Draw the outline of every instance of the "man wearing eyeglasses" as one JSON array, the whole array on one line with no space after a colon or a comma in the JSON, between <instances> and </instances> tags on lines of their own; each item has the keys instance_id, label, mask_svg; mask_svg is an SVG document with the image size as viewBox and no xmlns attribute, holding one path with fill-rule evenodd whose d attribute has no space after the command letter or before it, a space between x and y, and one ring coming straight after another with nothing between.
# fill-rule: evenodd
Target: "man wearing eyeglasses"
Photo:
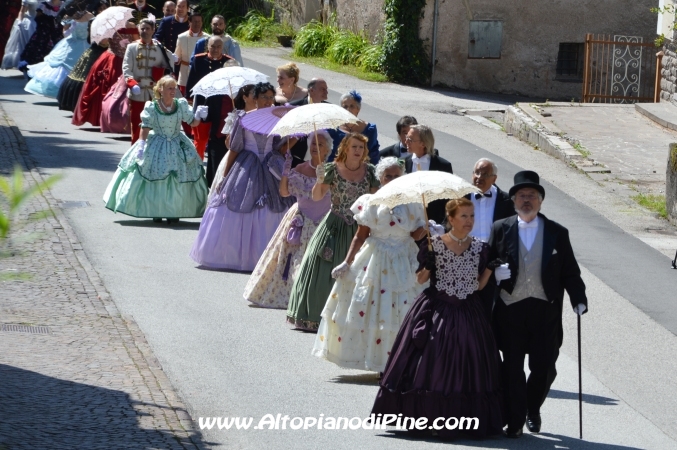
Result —
<instances>
[{"instance_id":1,"label":"man wearing eyeglasses","mask_svg":"<svg viewBox=\"0 0 677 450\"><path fill-rule=\"evenodd\" d=\"M514 176L514 185L509 192L517 215L493 223L489 241L490 251L489 261L499 259L504 263L493 271L498 293L493 313L494 334L503 356L502 371L507 428L506 437L517 438L522 437L524 422L532 433L538 433L542 425L540 409L556 376L556 362L563 339L562 318L564 290L568 293L574 313L581 315L587 311L586 289L569 238L568 229L539 213L545 194L538 175L532 171L521 171ZM524 359L528 353L530 374L527 380L524 371Z\"/></svg>"},{"instance_id":2,"label":"man wearing eyeglasses","mask_svg":"<svg viewBox=\"0 0 677 450\"><path fill-rule=\"evenodd\" d=\"M470 235L488 243L492 226L495 221L515 215L514 205L508 194L495 185L498 169L495 163L487 158L482 158L475 163L471 183L479 189L480 193L469 194L465 197L470 199L474 205L475 221ZM488 319L490 319L494 303L494 286L490 284L480 291L480 296Z\"/></svg>"}]
</instances>

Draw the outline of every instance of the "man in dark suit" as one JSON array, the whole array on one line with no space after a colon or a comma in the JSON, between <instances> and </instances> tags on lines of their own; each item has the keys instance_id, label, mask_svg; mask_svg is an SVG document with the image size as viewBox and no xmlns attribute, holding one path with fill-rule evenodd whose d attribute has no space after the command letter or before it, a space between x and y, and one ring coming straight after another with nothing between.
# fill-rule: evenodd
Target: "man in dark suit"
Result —
<instances>
[{"instance_id":1,"label":"man in dark suit","mask_svg":"<svg viewBox=\"0 0 677 450\"><path fill-rule=\"evenodd\" d=\"M402 116L396 124L396 130L400 141L379 151L380 158L388 157L405 158L408 153L406 142L406 138L411 126L419 124L414 116Z\"/></svg>"},{"instance_id":2,"label":"man in dark suit","mask_svg":"<svg viewBox=\"0 0 677 450\"><path fill-rule=\"evenodd\" d=\"M498 345L503 354L502 371L507 425L506 436L516 438L522 436L525 419L530 432L538 433L541 427L540 409L556 376L556 363L563 337L562 318L564 290L568 292L574 312L580 315L586 312L588 303L580 270L572 249L567 229L539 213L545 192L536 173L531 171L523 171L516 174L509 195L514 203L517 215L493 223L490 239L490 262L498 258L505 263L495 269L494 276L497 283L498 296L494 310L494 330ZM530 374L527 381L524 371L525 354L529 355Z\"/></svg>"},{"instance_id":3,"label":"man in dark suit","mask_svg":"<svg viewBox=\"0 0 677 450\"><path fill-rule=\"evenodd\" d=\"M472 201L474 205L475 223L470 235L488 243L492 226L495 221L515 215L514 205L507 192L503 191L495 185L498 169L495 163L487 158L482 158L475 163L471 182L482 192L465 196ZM489 283L480 293L488 320L493 309L495 285Z\"/></svg>"},{"instance_id":4,"label":"man in dark suit","mask_svg":"<svg viewBox=\"0 0 677 450\"><path fill-rule=\"evenodd\" d=\"M440 171L454 173L450 162L438 156L434 150L434 137L431 129L424 125L411 125L405 140L409 154L404 157L406 174L421 170ZM446 213L445 208L446 200L437 200L430 203L427 208L428 218L444 226Z\"/></svg>"},{"instance_id":5,"label":"man in dark suit","mask_svg":"<svg viewBox=\"0 0 677 450\"><path fill-rule=\"evenodd\" d=\"M155 33L154 38L163 44L163 46L173 52L176 50L176 45L179 34L186 32L190 26L188 12L188 5L187 0L178 0L176 4L176 11L175 15L164 17L161 21Z\"/></svg>"}]
</instances>

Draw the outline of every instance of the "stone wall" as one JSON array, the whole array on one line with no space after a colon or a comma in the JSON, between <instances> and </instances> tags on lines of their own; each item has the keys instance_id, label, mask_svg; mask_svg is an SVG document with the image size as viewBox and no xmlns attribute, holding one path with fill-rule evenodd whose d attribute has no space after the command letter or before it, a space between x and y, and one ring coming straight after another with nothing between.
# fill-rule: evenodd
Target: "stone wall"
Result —
<instances>
[{"instance_id":1,"label":"stone wall","mask_svg":"<svg viewBox=\"0 0 677 450\"><path fill-rule=\"evenodd\" d=\"M677 45L673 42L667 42L663 47L662 67L661 78L661 100L670 102L677 105L677 99L675 95L677 91Z\"/></svg>"},{"instance_id":2,"label":"stone wall","mask_svg":"<svg viewBox=\"0 0 677 450\"><path fill-rule=\"evenodd\" d=\"M677 144L672 143L669 147L666 176L666 207L668 219L674 224L677 225Z\"/></svg>"}]
</instances>

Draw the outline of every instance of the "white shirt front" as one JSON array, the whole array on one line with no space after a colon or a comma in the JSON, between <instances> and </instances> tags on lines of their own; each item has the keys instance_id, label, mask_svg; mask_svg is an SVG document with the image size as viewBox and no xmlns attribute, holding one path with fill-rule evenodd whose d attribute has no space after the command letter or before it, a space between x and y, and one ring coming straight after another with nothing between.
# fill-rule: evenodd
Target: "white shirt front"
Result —
<instances>
[{"instance_id":1,"label":"white shirt front","mask_svg":"<svg viewBox=\"0 0 677 450\"><path fill-rule=\"evenodd\" d=\"M471 235L485 242L488 242L493 223L493 219L497 196L497 191L496 187L492 185L484 194L491 193L491 197L482 196L481 198L477 199L475 198L475 194L471 194L470 199L474 205L475 223L470 235Z\"/></svg>"},{"instance_id":2,"label":"white shirt front","mask_svg":"<svg viewBox=\"0 0 677 450\"><path fill-rule=\"evenodd\" d=\"M430 155L426 154L420 158L416 155L412 153L412 173L420 170L422 171L428 171L430 167ZM419 168L420 165L420 169Z\"/></svg>"},{"instance_id":3,"label":"white shirt front","mask_svg":"<svg viewBox=\"0 0 677 450\"><path fill-rule=\"evenodd\" d=\"M524 222L518 215L518 225L519 235L522 242L527 250L528 251L530 250L534 242L536 235L538 231L539 221L539 217L537 216L530 222Z\"/></svg>"}]
</instances>

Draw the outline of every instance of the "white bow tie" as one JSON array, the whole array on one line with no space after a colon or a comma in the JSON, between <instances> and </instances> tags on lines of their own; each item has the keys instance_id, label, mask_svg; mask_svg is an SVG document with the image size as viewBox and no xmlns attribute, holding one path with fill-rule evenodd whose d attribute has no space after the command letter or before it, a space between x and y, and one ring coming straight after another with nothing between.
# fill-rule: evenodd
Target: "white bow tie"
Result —
<instances>
[{"instance_id":1,"label":"white bow tie","mask_svg":"<svg viewBox=\"0 0 677 450\"><path fill-rule=\"evenodd\" d=\"M521 228L536 228L538 227L538 223L535 219L530 222L518 221L518 227Z\"/></svg>"}]
</instances>

